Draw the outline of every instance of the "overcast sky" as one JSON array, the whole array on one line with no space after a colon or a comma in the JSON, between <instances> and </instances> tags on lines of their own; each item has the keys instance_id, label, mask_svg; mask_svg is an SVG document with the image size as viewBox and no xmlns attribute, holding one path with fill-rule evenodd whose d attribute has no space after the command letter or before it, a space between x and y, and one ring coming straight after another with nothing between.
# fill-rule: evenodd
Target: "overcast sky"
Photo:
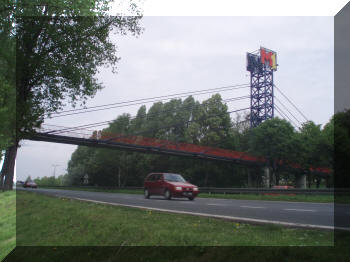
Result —
<instances>
[{"instance_id":1,"label":"overcast sky","mask_svg":"<svg viewBox=\"0 0 350 262\"><path fill-rule=\"evenodd\" d=\"M118 44L118 53L121 59L118 65L118 74L114 74L108 69L103 68L98 76L105 86L94 98L87 102L87 106L91 106L163 95L213 88L230 85L249 83L249 75L246 69L246 52L257 50L261 45L277 52L278 69L274 75L275 85L294 102L307 118L318 124L326 124L333 114L334 102L334 67L333 60L334 36L334 17L328 17L167 17L144 17L141 24L144 28L143 34L137 37L113 35L112 39ZM56 176L64 174L70 157L76 146L63 145L41 142L24 141L18 151L16 168L18 180L23 180L30 174L32 178L52 175L54 170L53 165L59 165L56 169ZM135 115L139 106L121 108L80 115L50 119L44 123L66 126L75 126L113 119L125 112ZM249 88L237 91L221 92L222 98L226 99L249 94ZM301 122L305 119L275 90L276 95ZM228 103L229 109L234 110L249 106L249 100ZM208 98L210 94L194 97L201 101ZM151 104L146 104L148 109Z\"/></svg>"}]
</instances>

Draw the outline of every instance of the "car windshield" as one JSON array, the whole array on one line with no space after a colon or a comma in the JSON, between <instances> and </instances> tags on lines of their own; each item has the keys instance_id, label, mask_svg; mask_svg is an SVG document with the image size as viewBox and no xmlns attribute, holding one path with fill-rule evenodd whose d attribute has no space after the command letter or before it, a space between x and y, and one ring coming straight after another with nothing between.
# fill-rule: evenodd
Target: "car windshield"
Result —
<instances>
[{"instance_id":1,"label":"car windshield","mask_svg":"<svg viewBox=\"0 0 350 262\"><path fill-rule=\"evenodd\" d=\"M186 181L181 175L177 174L164 174L164 180L174 182L186 182Z\"/></svg>"}]
</instances>

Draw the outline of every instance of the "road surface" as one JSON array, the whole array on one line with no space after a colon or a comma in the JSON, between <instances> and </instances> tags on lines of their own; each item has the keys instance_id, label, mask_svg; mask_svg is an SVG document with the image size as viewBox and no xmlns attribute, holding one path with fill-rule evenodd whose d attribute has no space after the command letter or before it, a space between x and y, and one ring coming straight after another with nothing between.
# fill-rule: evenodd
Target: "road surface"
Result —
<instances>
[{"instance_id":1,"label":"road surface","mask_svg":"<svg viewBox=\"0 0 350 262\"><path fill-rule=\"evenodd\" d=\"M287 226L306 227L311 228L330 229L334 229L334 203L329 203L292 202L282 201L241 200L225 199L203 198L197 198L193 201L179 198L175 198L171 200L166 200L161 196L153 196L149 199L145 199L143 195L118 193L96 192L38 188L39 189L18 189L16 190L25 190L60 197L72 198L91 202L150 209L155 210L169 212L189 214L208 217L213 217L238 221L249 223L266 223L277 224ZM350 230L349 224L350 218L350 205L337 205L336 210L336 228L346 229Z\"/></svg>"}]
</instances>

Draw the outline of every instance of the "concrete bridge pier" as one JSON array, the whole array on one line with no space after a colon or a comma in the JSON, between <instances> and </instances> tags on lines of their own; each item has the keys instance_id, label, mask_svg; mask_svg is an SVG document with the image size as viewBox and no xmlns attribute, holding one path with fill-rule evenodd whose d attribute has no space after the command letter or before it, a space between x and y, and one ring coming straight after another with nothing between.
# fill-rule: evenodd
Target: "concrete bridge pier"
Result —
<instances>
[{"instance_id":1,"label":"concrete bridge pier","mask_svg":"<svg viewBox=\"0 0 350 262\"><path fill-rule=\"evenodd\" d=\"M272 172L271 171L270 167L264 167L264 172L263 181L264 187L269 188L270 188L275 185L276 185L277 181L276 180L276 175Z\"/></svg>"},{"instance_id":2,"label":"concrete bridge pier","mask_svg":"<svg viewBox=\"0 0 350 262\"><path fill-rule=\"evenodd\" d=\"M264 172L263 181L264 187L265 187L269 188L270 186L270 168L268 167L264 167Z\"/></svg>"}]
</instances>

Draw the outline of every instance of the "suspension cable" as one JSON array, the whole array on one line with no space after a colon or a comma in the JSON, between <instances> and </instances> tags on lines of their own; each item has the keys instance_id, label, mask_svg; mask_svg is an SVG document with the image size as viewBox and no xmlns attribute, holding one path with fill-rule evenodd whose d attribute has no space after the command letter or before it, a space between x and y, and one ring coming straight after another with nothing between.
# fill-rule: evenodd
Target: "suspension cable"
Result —
<instances>
[{"instance_id":1,"label":"suspension cable","mask_svg":"<svg viewBox=\"0 0 350 262\"><path fill-rule=\"evenodd\" d=\"M287 110L287 113L288 111L290 115L301 125L303 124L293 115L295 114L292 114L288 108L275 96L273 97L277 99L276 100Z\"/></svg>"},{"instance_id":2,"label":"suspension cable","mask_svg":"<svg viewBox=\"0 0 350 262\"><path fill-rule=\"evenodd\" d=\"M105 125L114 121L116 120L109 120L105 121L99 122L73 127L66 127L62 129L50 131L46 133L55 133L63 131L66 132L76 130L83 129L100 126ZM149 115L144 115L146 116L148 120L153 118L162 113L164 113L172 111L172 109L168 109L170 110L163 110L158 112L154 112ZM250 97L248 96L240 96L242 97L237 97L224 100L217 102L233 102L235 101L245 99ZM198 105L190 105L182 108L182 110L185 109L192 109L196 107ZM132 120L137 118L137 116L133 116L128 120ZM208 103L203 103L205 104L199 105L202 107L206 105Z\"/></svg>"},{"instance_id":3,"label":"suspension cable","mask_svg":"<svg viewBox=\"0 0 350 262\"><path fill-rule=\"evenodd\" d=\"M199 90L195 91L166 95L154 97L140 99L114 103L102 105L83 108L77 109L67 110L55 113L54 114L56 115L49 117L46 114L46 118L53 118L78 114L92 112L99 111L116 108L129 106L136 105L153 102L157 102L161 100L166 100L184 97L191 95L199 95L218 92L222 92L240 89L249 87L249 84L238 84L234 85L216 88ZM94 110L88 110L92 108Z\"/></svg>"},{"instance_id":4,"label":"suspension cable","mask_svg":"<svg viewBox=\"0 0 350 262\"><path fill-rule=\"evenodd\" d=\"M309 121L307 117L300 111L302 110L299 110L295 104L280 90L275 84L274 87L276 87L277 90L286 98L288 102L292 104L295 109L303 116L306 121Z\"/></svg>"}]
</instances>

